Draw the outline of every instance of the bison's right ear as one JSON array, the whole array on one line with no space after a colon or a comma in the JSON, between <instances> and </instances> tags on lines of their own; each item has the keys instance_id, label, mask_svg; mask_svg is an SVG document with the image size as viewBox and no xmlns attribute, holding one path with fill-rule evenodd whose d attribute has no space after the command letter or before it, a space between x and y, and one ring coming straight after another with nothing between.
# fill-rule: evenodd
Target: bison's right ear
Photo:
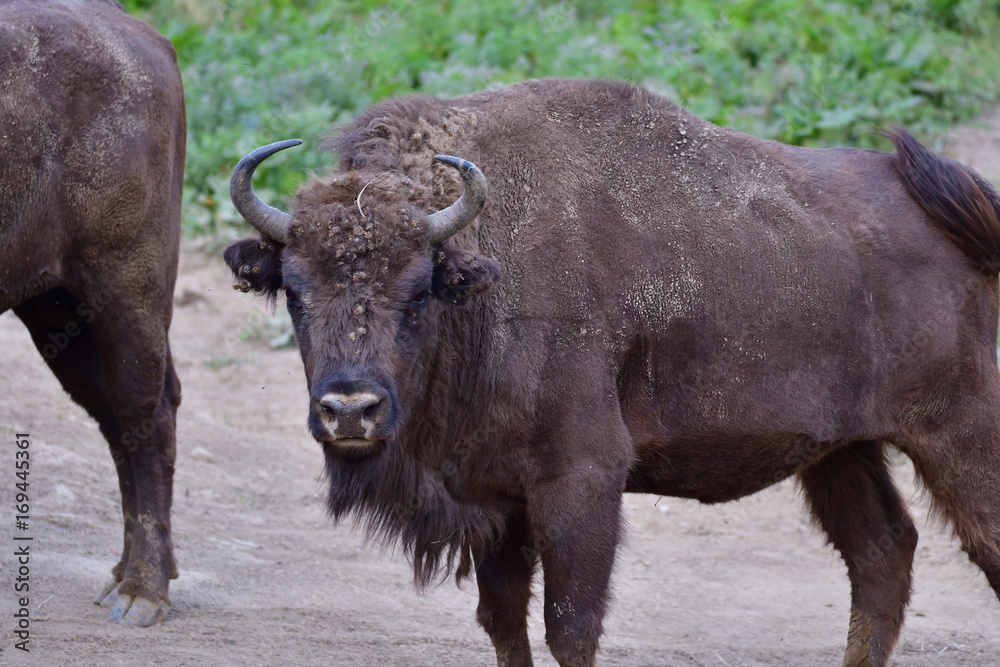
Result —
<instances>
[{"instance_id":1,"label":"bison's right ear","mask_svg":"<svg viewBox=\"0 0 1000 667\"><path fill-rule=\"evenodd\" d=\"M263 239L248 238L233 243L224 250L224 260L232 271L236 281L234 288L246 292L252 291L259 294L263 294L270 298L275 298L283 283L281 267L281 252L283 247Z\"/></svg>"}]
</instances>

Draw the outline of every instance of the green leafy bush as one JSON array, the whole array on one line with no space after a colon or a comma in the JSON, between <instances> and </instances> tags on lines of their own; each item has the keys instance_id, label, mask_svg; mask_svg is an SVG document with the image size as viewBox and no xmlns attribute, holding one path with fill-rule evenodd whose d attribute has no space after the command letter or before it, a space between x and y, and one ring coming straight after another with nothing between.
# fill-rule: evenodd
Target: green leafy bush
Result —
<instances>
[{"instance_id":1,"label":"green leafy bush","mask_svg":"<svg viewBox=\"0 0 1000 667\"><path fill-rule=\"evenodd\" d=\"M277 155L262 166L254 185L265 198L280 203L310 171L325 169L334 158L316 149L328 129L377 99L414 92L436 95L455 95L526 78L550 76L601 77L632 80L658 91L711 121L761 136L804 145L872 145L874 128L901 124L926 137L972 115L999 96L1000 49L995 48L1000 2L988 0L684 0L674 2L590 0L456 0L324 1L176 0L170 3L132 0L125 5L170 37L178 51L187 94L189 131L184 224L189 231L229 238L244 230L228 199L228 174L239 157L258 145L298 135L308 146Z\"/></svg>"}]
</instances>

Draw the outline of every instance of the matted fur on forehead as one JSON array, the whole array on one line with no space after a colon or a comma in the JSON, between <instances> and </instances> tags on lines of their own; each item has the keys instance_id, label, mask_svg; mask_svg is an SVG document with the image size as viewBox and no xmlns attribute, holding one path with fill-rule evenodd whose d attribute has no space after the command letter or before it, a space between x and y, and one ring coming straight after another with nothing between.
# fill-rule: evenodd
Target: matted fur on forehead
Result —
<instances>
[{"instance_id":1,"label":"matted fur on forehead","mask_svg":"<svg viewBox=\"0 0 1000 667\"><path fill-rule=\"evenodd\" d=\"M456 200L464 189L457 171L433 160L436 154L454 155L475 161L476 155L468 155L467 136L476 130L478 123L477 114L467 109L452 107L447 101L419 95L412 96L386 99L370 107L353 120L338 129L325 145L339 156L338 169L345 173L353 171L389 171L404 175L411 181L419 199L425 200L427 212L439 210Z\"/></svg>"},{"instance_id":2,"label":"matted fur on forehead","mask_svg":"<svg viewBox=\"0 0 1000 667\"><path fill-rule=\"evenodd\" d=\"M319 269L324 277L333 279L335 285L364 282L379 292L383 288L386 275L406 265L414 254L427 248L427 215L421 210L424 203L411 181L395 172L350 172L317 179L299 189L292 203L291 211L294 221L290 230L288 249L293 254L309 259L312 266Z\"/></svg>"}]
</instances>

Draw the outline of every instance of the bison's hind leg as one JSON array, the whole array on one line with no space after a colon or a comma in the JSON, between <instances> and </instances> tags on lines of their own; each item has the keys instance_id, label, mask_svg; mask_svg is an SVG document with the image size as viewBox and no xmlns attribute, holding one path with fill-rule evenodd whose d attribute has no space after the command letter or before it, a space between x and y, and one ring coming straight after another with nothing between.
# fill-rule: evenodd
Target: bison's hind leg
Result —
<instances>
[{"instance_id":1,"label":"bison's hind leg","mask_svg":"<svg viewBox=\"0 0 1000 667\"><path fill-rule=\"evenodd\" d=\"M911 566L917 539L917 531L891 479L882 444L870 441L859 441L837 449L800 473L800 480L814 517L847 564L852 593L852 610L844 666L884 666L898 637L911 589Z\"/></svg>"},{"instance_id":2,"label":"bison's hind leg","mask_svg":"<svg viewBox=\"0 0 1000 667\"><path fill-rule=\"evenodd\" d=\"M909 442L900 445L913 461L919 479L931 494L934 510L951 522L970 560L981 568L994 592L1000 599L1000 416L997 409L1000 404L1000 389L990 385L977 396L961 402L960 413L930 432L916 436Z\"/></svg>"},{"instance_id":3,"label":"bison's hind leg","mask_svg":"<svg viewBox=\"0 0 1000 667\"><path fill-rule=\"evenodd\" d=\"M109 445L118 475L124 522L124 546L121 560L113 569L113 579L100 593L96 602L113 605L110 620L136 626L147 626L162 620L169 610L168 580L177 576L170 535L170 505L175 453L175 416L181 389L174 373L163 321L139 314L109 293L92 292L89 300L80 301L65 289L58 288L20 305L14 310L30 332L33 341L68 394L96 420Z\"/></svg>"}]
</instances>

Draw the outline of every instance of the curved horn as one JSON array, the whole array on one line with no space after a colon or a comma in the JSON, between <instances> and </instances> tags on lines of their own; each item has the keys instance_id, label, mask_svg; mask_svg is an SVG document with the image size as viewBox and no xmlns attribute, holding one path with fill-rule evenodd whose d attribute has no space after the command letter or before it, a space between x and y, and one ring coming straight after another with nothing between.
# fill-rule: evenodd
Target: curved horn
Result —
<instances>
[{"instance_id":1,"label":"curved horn","mask_svg":"<svg viewBox=\"0 0 1000 667\"><path fill-rule=\"evenodd\" d=\"M302 144L300 139L292 139L269 144L253 151L242 158L233 170L230 181L230 197L240 215L263 235L286 246L288 238L288 229L292 219L290 215L266 204L257 196L252 187L252 176L258 165L273 154L284 149Z\"/></svg>"},{"instance_id":2,"label":"curved horn","mask_svg":"<svg viewBox=\"0 0 1000 667\"><path fill-rule=\"evenodd\" d=\"M483 208L488 190L486 178L476 165L464 159L445 155L436 155L434 159L459 170L464 183L464 192L458 200L448 207L429 216L430 228L430 241L432 245L439 245L472 222Z\"/></svg>"}]
</instances>

